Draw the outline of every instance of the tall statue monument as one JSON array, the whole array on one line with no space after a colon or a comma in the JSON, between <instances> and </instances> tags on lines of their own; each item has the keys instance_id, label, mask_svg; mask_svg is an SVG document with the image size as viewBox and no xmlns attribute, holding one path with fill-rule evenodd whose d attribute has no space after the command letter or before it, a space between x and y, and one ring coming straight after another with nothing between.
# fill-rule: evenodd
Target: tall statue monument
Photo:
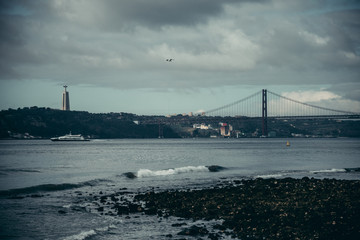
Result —
<instances>
[{"instance_id":1,"label":"tall statue monument","mask_svg":"<svg viewBox=\"0 0 360 240\"><path fill-rule=\"evenodd\" d=\"M64 91L62 97L62 110L69 111L70 111L70 105L69 96L69 92L67 92L66 88L68 87L65 85L66 86L62 86L64 87Z\"/></svg>"}]
</instances>

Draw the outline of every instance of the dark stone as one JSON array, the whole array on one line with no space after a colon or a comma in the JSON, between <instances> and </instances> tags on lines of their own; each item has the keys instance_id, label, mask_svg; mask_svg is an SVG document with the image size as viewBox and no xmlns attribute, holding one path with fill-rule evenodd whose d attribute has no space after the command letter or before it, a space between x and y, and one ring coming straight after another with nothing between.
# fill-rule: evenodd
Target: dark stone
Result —
<instances>
[{"instance_id":1,"label":"dark stone","mask_svg":"<svg viewBox=\"0 0 360 240\"><path fill-rule=\"evenodd\" d=\"M144 211L146 213L144 214L151 215L156 215L158 211L155 207L151 207L149 208Z\"/></svg>"},{"instance_id":2,"label":"dark stone","mask_svg":"<svg viewBox=\"0 0 360 240\"><path fill-rule=\"evenodd\" d=\"M213 165L206 167L208 168L210 172L218 172L227 168L217 165Z\"/></svg>"},{"instance_id":3,"label":"dark stone","mask_svg":"<svg viewBox=\"0 0 360 240\"><path fill-rule=\"evenodd\" d=\"M132 172L127 172L123 174L125 176L130 179L133 179L138 177Z\"/></svg>"},{"instance_id":4,"label":"dark stone","mask_svg":"<svg viewBox=\"0 0 360 240\"><path fill-rule=\"evenodd\" d=\"M59 210L58 213L61 214L65 214L68 213L64 210Z\"/></svg>"},{"instance_id":5,"label":"dark stone","mask_svg":"<svg viewBox=\"0 0 360 240\"><path fill-rule=\"evenodd\" d=\"M101 204L102 203L105 203L107 199L107 197L106 196L102 196L100 199Z\"/></svg>"},{"instance_id":6,"label":"dark stone","mask_svg":"<svg viewBox=\"0 0 360 240\"><path fill-rule=\"evenodd\" d=\"M184 223L175 223L170 226L175 227L180 227L188 224Z\"/></svg>"},{"instance_id":7,"label":"dark stone","mask_svg":"<svg viewBox=\"0 0 360 240\"><path fill-rule=\"evenodd\" d=\"M101 212L104 211L104 207L100 207L96 209L98 210L97 211Z\"/></svg>"},{"instance_id":8,"label":"dark stone","mask_svg":"<svg viewBox=\"0 0 360 240\"><path fill-rule=\"evenodd\" d=\"M204 227L200 227L195 225L188 228L187 228L178 233L178 235L182 235L195 236L206 236L204 235L208 234L208 230Z\"/></svg>"},{"instance_id":9,"label":"dark stone","mask_svg":"<svg viewBox=\"0 0 360 240\"><path fill-rule=\"evenodd\" d=\"M344 169L348 172L360 172L360 167L356 167L358 168L346 168Z\"/></svg>"},{"instance_id":10,"label":"dark stone","mask_svg":"<svg viewBox=\"0 0 360 240\"><path fill-rule=\"evenodd\" d=\"M120 201L114 196L111 196L111 200L114 202Z\"/></svg>"},{"instance_id":11,"label":"dark stone","mask_svg":"<svg viewBox=\"0 0 360 240\"><path fill-rule=\"evenodd\" d=\"M222 231L226 230L226 227L220 224L216 224L216 226L215 224L213 228L215 229L222 230Z\"/></svg>"},{"instance_id":12,"label":"dark stone","mask_svg":"<svg viewBox=\"0 0 360 240\"><path fill-rule=\"evenodd\" d=\"M140 212L142 211L142 207L140 205L132 203L129 203L128 206L129 212L132 213Z\"/></svg>"},{"instance_id":13,"label":"dark stone","mask_svg":"<svg viewBox=\"0 0 360 240\"><path fill-rule=\"evenodd\" d=\"M213 240L217 240L221 238L221 236L219 234L215 233L210 233L208 236L209 239Z\"/></svg>"},{"instance_id":14,"label":"dark stone","mask_svg":"<svg viewBox=\"0 0 360 240\"><path fill-rule=\"evenodd\" d=\"M215 225L214 228L235 238L246 239L260 239L264 238L269 239L359 239L360 219L360 195L360 181L355 180L315 179L306 177L302 179L287 178L283 179L268 179L242 180L240 186L233 186L232 183L219 188L185 191L168 191L156 193L152 192L135 195L135 201L145 201L147 214L155 214L160 211L165 212L170 215L182 218L190 218L194 220L205 219L221 219L225 221L220 225ZM202 227L195 226L181 230L178 235L203 237L207 230L201 231ZM218 235L211 233L208 238L216 239Z\"/></svg>"},{"instance_id":15,"label":"dark stone","mask_svg":"<svg viewBox=\"0 0 360 240\"><path fill-rule=\"evenodd\" d=\"M128 207L126 206L116 206L117 212L118 215L122 215L123 214L128 215L129 213L130 212Z\"/></svg>"}]
</instances>

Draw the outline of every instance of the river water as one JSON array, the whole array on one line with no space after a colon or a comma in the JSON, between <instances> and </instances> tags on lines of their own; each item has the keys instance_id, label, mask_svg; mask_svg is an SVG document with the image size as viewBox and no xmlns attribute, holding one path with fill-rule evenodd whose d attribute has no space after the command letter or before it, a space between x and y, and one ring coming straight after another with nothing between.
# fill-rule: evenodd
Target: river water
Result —
<instances>
[{"instance_id":1,"label":"river water","mask_svg":"<svg viewBox=\"0 0 360 240\"><path fill-rule=\"evenodd\" d=\"M153 189L157 191L173 189L200 189L241 179L267 178L302 177L349 179L360 180L360 172L355 170L360 167L360 139L345 139L151 139L93 140L89 142L52 142L48 140L0 140L0 239L169 239L167 235L175 236L181 229L171 226L179 220L175 218L160 219L154 216L135 214L128 216L115 216L103 215L93 210L95 205L93 197L123 191L134 193L147 191ZM210 172L208 166L220 166L224 168L216 172ZM136 178L128 178L130 172ZM290 141L290 146L286 146L286 141ZM200 224L217 224L208 222Z\"/></svg>"}]
</instances>

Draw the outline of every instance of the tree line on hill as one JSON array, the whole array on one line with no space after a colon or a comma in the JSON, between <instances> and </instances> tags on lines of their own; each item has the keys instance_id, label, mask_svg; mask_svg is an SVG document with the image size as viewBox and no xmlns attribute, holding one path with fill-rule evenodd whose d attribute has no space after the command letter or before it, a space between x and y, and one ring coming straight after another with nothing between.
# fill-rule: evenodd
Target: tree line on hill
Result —
<instances>
[{"instance_id":1,"label":"tree line on hill","mask_svg":"<svg viewBox=\"0 0 360 240\"><path fill-rule=\"evenodd\" d=\"M159 126L156 124L139 125L130 119L131 114L117 113L97 114L80 111L65 111L46 108L30 107L32 108L26 108L14 110L13 109L5 110L0 112L0 138L4 139L14 136L29 136L37 138L50 138L56 136L61 136L69 133L76 134L81 134L93 138L155 138L159 137ZM170 127L162 126L161 133L164 137L174 138L179 137Z\"/></svg>"},{"instance_id":2,"label":"tree line on hill","mask_svg":"<svg viewBox=\"0 0 360 240\"><path fill-rule=\"evenodd\" d=\"M129 113L104 113L98 114L81 111L65 111L47 108L30 107L16 110L12 109L0 111L0 139L18 138L48 138L65 135L71 132L73 134L81 134L89 138L156 138L161 137L168 138L191 137L204 137L219 136L219 121L231 124L234 130L231 137L259 137L262 135L261 126L261 118L231 117L222 118L218 117L194 116L180 116L168 118L164 116L140 116ZM360 121L355 120L317 119L268 119L268 126L269 132L272 136L279 137L360 137ZM196 123L206 123L212 125L214 128L208 130L194 129L192 125Z\"/></svg>"}]
</instances>

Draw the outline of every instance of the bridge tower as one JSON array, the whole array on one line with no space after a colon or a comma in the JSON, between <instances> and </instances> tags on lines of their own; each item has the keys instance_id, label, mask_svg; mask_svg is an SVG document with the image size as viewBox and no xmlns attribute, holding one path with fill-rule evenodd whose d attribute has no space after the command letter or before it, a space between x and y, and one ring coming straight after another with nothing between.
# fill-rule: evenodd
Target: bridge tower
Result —
<instances>
[{"instance_id":1,"label":"bridge tower","mask_svg":"<svg viewBox=\"0 0 360 240\"><path fill-rule=\"evenodd\" d=\"M262 91L262 135L264 136L268 136L267 115L267 91L268 90L264 89Z\"/></svg>"}]
</instances>

